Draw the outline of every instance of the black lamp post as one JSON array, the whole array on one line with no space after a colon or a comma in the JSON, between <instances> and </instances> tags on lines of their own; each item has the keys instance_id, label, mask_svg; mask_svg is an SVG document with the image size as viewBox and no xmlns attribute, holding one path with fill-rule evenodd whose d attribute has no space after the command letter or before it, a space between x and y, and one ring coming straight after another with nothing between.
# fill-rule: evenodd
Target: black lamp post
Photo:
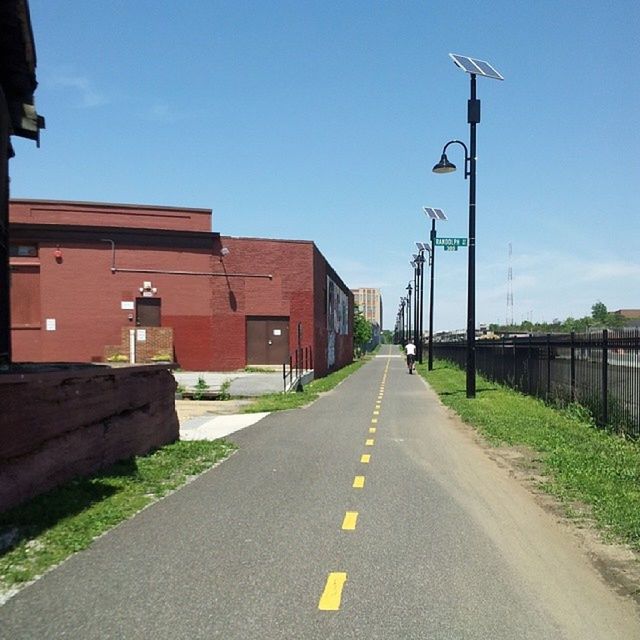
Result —
<instances>
[{"instance_id":1,"label":"black lamp post","mask_svg":"<svg viewBox=\"0 0 640 640\"><path fill-rule=\"evenodd\" d=\"M468 280L467 333L466 392L467 398L474 398L476 394L475 373L475 263L476 227L476 126L480 121L480 101L476 96L476 75L502 80L504 78L489 64L481 60L453 54L449 54L455 64L470 75L470 98L468 102L468 123L470 127L470 149L462 142L458 140L452 140L444 146L440 161L433 168L434 173L449 173L455 171L456 167L447 159L446 150L452 144L459 144L465 149L465 172L464 177L469 179Z\"/></svg>"},{"instance_id":2,"label":"black lamp post","mask_svg":"<svg viewBox=\"0 0 640 640\"><path fill-rule=\"evenodd\" d=\"M416 345L418 350L418 360L421 365L423 361L423 318L424 278L424 265L425 261L424 252L424 245L416 242L419 252L416 256L414 253L414 259L412 263L416 271L418 289L416 292L416 306L417 310L416 317L416 337L417 341Z\"/></svg>"},{"instance_id":3,"label":"black lamp post","mask_svg":"<svg viewBox=\"0 0 640 640\"><path fill-rule=\"evenodd\" d=\"M407 293L407 341L411 340L412 332L412 323L411 319L412 313L411 303L412 293L412 286L410 281L406 287Z\"/></svg>"},{"instance_id":4,"label":"black lamp post","mask_svg":"<svg viewBox=\"0 0 640 640\"><path fill-rule=\"evenodd\" d=\"M413 269L413 289L414 293L413 316L413 342L418 350L419 312L419 269L416 260L418 255L414 254L410 264Z\"/></svg>"},{"instance_id":5,"label":"black lamp post","mask_svg":"<svg viewBox=\"0 0 640 640\"><path fill-rule=\"evenodd\" d=\"M434 304L434 283L435 261L435 242L437 237L436 224L436 220L445 221L448 219L446 215L442 209L427 207L423 207L423 211L431 220L430 245L424 245L430 254L430 299L429 322L428 362L428 370L433 370L433 326ZM443 157L448 165L452 166L443 154Z\"/></svg>"}]
</instances>

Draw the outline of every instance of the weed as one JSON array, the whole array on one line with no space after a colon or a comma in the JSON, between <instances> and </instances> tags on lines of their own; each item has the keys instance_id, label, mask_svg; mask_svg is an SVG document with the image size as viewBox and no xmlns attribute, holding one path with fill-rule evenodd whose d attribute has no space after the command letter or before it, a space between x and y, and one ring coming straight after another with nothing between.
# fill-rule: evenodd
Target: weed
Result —
<instances>
[{"instance_id":1,"label":"weed","mask_svg":"<svg viewBox=\"0 0 640 640\"><path fill-rule=\"evenodd\" d=\"M129 357L124 354L118 353L110 356L106 358L107 362L129 362Z\"/></svg>"},{"instance_id":2,"label":"weed","mask_svg":"<svg viewBox=\"0 0 640 640\"><path fill-rule=\"evenodd\" d=\"M194 388L193 399L196 400L201 400L209 389L211 387L207 383L203 375L199 375L197 383Z\"/></svg>"},{"instance_id":3,"label":"weed","mask_svg":"<svg viewBox=\"0 0 640 640\"><path fill-rule=\"evenodd\" d=\"M231 381L230 379L225 379L221 386L220 391L218 395L218 400L229 400L231 397L229 390L230 389Z\"/></svg>"}]
</instances>

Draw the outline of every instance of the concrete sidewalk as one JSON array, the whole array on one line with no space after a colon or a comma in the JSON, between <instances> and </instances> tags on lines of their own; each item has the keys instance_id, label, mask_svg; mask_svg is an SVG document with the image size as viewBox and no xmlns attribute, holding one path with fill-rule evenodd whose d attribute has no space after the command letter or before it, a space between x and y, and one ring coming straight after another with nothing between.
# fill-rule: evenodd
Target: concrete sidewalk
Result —
<instances>
[{"instance_id":1,"label":"concrete sidewalk","mask_svg":"<svg viewBox=\"0 0 640 640\"><path fill-rule=\"evenodd\" d=\"M243 371L221 372L180 372L172 372L178 384L186 388L195 388L201 376L212 390L219 390L226 381L230 381L229 393L236 397L256 397L269 393L280 392L284 390L282 371L264 372L249 372Z\"/></svg>"},{"instance_id":2,"label":"concrete sidewalk","mask_svg":"<svg viewBox=\"0 0 640 640\"><path fill-rule=\"evenodd\" d=\"M180 426L180 440L212 440L223 437L257 423L269 414L265 412L259 413L241 413L243 406L250 404L251 400L208 401L176 400L175 404Z\"/></svg>"}]
</instances>

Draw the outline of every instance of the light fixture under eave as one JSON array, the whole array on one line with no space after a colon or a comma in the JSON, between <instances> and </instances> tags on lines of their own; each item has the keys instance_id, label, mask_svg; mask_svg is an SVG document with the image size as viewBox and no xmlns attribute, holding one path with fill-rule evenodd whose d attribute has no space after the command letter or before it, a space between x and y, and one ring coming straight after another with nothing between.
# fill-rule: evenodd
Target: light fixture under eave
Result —
<instances>
[{"instance_id":1,"label":"light fixture under eave","mask_svg":"<svg viewBox=\"0 0 640 640\"><path fill-rule=\"evenodd\" d=\"M448 160L447 155L443 153L439 162L433 167L432 172L441 174L445 173L450 173L456 171L456 166Z\"/></svg>"}]
</instances>

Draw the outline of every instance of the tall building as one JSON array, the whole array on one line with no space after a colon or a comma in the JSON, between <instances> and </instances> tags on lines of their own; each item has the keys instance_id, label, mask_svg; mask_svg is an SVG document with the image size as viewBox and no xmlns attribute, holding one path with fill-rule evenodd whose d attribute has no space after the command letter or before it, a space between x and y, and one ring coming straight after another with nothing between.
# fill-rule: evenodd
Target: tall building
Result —
<instances>
[{"instance_id":1,"label":"tall building","mask_svg":"<svg viewBox=\"0 0 640 640\"><path fill-rule=\"evenodd\" d=\"M354 303L364 315L367 320L378 325L379 328L382 329L382 297L379 289L373 288L362 287L351 290L354 296Z\"/></svg>"}]
</instances>

